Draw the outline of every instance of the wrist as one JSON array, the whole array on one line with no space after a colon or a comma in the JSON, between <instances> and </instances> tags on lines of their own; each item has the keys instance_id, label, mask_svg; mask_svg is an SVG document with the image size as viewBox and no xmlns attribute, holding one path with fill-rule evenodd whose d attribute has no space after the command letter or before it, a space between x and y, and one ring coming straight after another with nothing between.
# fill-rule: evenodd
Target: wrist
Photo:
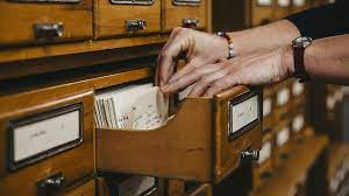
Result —
<instances>
[{"instance_id":1,"label":"wrist","mask_svg":"<svg viewBox=\"0 0 349 196\"><path fill-rule=\"evenodd\" d=\"M292 46L286 46L283 50L282 61L282 65L285 71L286 78L287 77L291 77L295 73L294 60L293 54L293 50Z\"/></svg>"},{"instance_id":2,"label":"wrist","mask_svg":"<svg viewBox=\"0 0 349 196\"><path fill-rule=\"evenodd\" d=\"M228 33L224 32L218 32L217 35L223 39L225 39L226 43L227 43L227 47L226 48L228 52L224 54L228 55L227 56L227 60L228 59L235 57L237 55L234 44L232 40L230 35Z\"/></svg>"}]
</instances>

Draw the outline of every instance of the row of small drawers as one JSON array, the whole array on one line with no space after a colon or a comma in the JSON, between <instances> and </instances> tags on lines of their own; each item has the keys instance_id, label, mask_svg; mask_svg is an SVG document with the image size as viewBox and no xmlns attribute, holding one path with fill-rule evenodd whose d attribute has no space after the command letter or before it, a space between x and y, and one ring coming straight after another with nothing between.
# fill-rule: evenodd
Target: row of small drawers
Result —
<instances>
[{"instance_id":1,"label":"row of small drawers","mask_svg":"<svg viewBox=\"0 0 349 196\"><path fill-rule=\"evenodd\" d=\"M20 195L25 190L28 195L36 195L38 185L44 185L49 182L59 182L59 186L70 185L82 178L96 172L119 173L127 173L217 183L239 166L239 161L242 152L248 150L256 150L260 148L262 124L261 114L262 98L258 92L250 91L244 87L237 87L227 92L222 93L213 99L197 98L186 99L174 118L169 121L166 126L150 131L131 131L100 129L94 129L94 101L96 81L85 80L70 84L62 85L1 97L0 122L1 138L3 146L0 151L0 192L10 195ZM241 103L250 98L256 96L257 118L233 139L229 138L229 107L231 103ZM134 80L137 70L116 74L113 82L124 83ZM21 189L15 189L16 184L21 184ZM51 129L46 128L50 125Z\"/></svg>"},{"instance_id":2,"label":"row of small drawers","mask_svg":"<svg viewBox=\"0 0 349 196\"><path fill-rule=\"evenodd\" d=\"M198 28L205 28L207 25L207 0L196 0L184 2L180 0L146 0L142 1L112 0L67 0L63 1L55 0L48 0L44 2L40 0L5 0L0 2L0 19L2 22L0 34L0 46L7 46L17 44L34 44L59 41L76 40L87 40L92 38L96 39L123 36L131 36L143 34L166 32L171 31L174 27L183 26Z\"/></svg>"}]
</instances>

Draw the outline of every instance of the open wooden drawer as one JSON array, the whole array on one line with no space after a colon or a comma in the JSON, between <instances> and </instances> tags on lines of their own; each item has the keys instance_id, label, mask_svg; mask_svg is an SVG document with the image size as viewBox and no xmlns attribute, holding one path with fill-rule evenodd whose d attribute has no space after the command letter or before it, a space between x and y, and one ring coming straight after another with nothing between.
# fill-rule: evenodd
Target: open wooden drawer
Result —
<instances>
[{"instance_id":1,"label":"open wooden drawer","mask_svg":"<svg viewBox=\"0 0 349 196\"><path fill-rule=\"evenodd\" d=\"M94 173L93 154L93 107L94 100L93 91L88 89L80 90L71 85L56 87L50 87L46 89L35 90L7 96L0 97L0 137L1 141L0 156L0 191L1 195L26 195L30 196L39 195L46 193L55 194L62 191L81 179Z\"/></svg>"},{"instance_id":2,"label":"open wooden drawer","mask_svg":"<svg viewBox=\"0 0 349 196\"><path fill-rule=\"evenodd\" d=\"M80 40L92 38L92 0L2 0L0 3L0 19L1 23L0 32L0 47L17 44L29 44L50 43L58 41Z\"/></svg>"},{"instance_id":3,"label":"open wooden drawer","mask_svg":"<svg viewBox=\"0 0 349 196\"><path fill-rule=\"evenodd\" d=\"M262 120L261 116L262 98L260 91L256 90L251 90L242 86L238 86L220 94L211 99L205 98L188 98L184 100L178 112L170 118L165 126L152 130L146 131L128 130L106 129L97 129L96 132L96 165L97 171L110 172L126 173L197 181L218 183L226 176L239 166L239 161L242 155L247 156L257 155L261 144L261 138Z\"/></svg>"},{"instance_id":4,"label":"open wooden drawer","mask_svg":"<svg viewBox=\"0 0 349 196\"><path fill-rule=\"evenodd\" d=\"M176 27L184 27L191 28L202 29L207 27L207 19L208 15L207 8L207 0L164 0L164 10L163 31L170 31Z\"/></svg>"}]
</instances>

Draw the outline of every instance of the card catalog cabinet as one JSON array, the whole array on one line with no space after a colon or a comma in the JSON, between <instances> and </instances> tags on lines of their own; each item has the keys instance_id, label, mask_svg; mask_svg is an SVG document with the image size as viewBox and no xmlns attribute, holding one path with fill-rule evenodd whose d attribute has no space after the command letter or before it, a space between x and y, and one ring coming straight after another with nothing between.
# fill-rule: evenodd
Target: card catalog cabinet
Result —
<instances>
[{"instance_id":1,"label":"card catalog cabinet","mask_svg":"<svg viewBox=\"0 0 349 196\"><path fill-rule=\"evenodd\" d=\"M124 173L162 177L205 182L212 182L217 183L239 166L239 161L242 156L257 158L261 143L261 133L262 125L261 120L262 94L257 90L250 90L243 86L239 86L222 93L210 99L204 98L188 98L184 100L181 106L176 114L170 118L165 126L151 130L140 130L96 129L96 165L98 172Z\"/></svg>"},{"instance_id":2,"label":"card catalog cabinet","mask_svg":"<svg viewBox=\"0 0 349 196\"><path fill-rule=\"evenodd\" d=\"M164 11L163 16L164 14L163 27L164 31L170 31L176 27L184 27L202 29L207 27L207 0L164 0Z\"/></svg>"},{"instance_id":3,"label":"card catalog cabinet","mask_svg":"<svg viewBox=\"0 0 349 196\"><path fill-rule=\"evenodd\" d=\"M60 41L79 40L87 39L92 37L92 0L2 0L0 3L0 19L1 23L0 32L0 47L18 44L34 44Z\"/></svg>"},{"instance_id":4,"label":"card catalog cabinet","mask_svg":"<svg viewBox=\"0 0 349 196\"><path fill-rule=\"evenodd\" d=\"M306 131L307 127L309 124L309 119L306 109L307 108L301 107L296 109L293 113L292 121L291 122L292 130L292 134L293 134L295 139L301 139L306 136Z\"/></svg>"},{"instance_id":5,"label":"card catalog cabinet","mask_svg":"<svg viewBox=\"0 0 349 196\"><path fill-rule=\"evenodd\" d=\"M95 30L94 34L96 38L108 37L112 37L125 35L129 35L146 34L160 32L161 20L161 0L98 0L94 1L95 5Z\"/></svg>"},{"instance_id":6,"label":"card catalog cabinet","mask_svg":"<svg viewBox=\"0 0 349 196\"><path fill-rule=\"evenodd\" d=\"M15 196L24 194L30 196L52 193L53 190L63 190L77 181L82 178L93 174L94 170L93 157L93 108L94 100L93 91L82 91L69 86L62 87L54 87L11 95L4 97L0 97L0 132L1 136L0 161L0 192L4 195L11 195Z\"/></svg>"},{"instance_id":7,"label":"card catalog cabinet","mask_svg":"<svg viewBox=\"0 0 349 196\"><path fill-rule=\"evenodd\" d=\"M276 7L274 11L274 20L278 20L281 19L290 14L291 0L276 0Z\"/></svg>"},{"instance_id":8,"label":"card catalog cabinet","mask_svg":"<svg viewBox=\"0 0 349 196\"><path fill-rule=\"evenodd\" d=\"M251 3L251 24L252 26L256 26L266 24L272 21L273 19L274 0L253 0Z\"/></svg>"}]
</instances>

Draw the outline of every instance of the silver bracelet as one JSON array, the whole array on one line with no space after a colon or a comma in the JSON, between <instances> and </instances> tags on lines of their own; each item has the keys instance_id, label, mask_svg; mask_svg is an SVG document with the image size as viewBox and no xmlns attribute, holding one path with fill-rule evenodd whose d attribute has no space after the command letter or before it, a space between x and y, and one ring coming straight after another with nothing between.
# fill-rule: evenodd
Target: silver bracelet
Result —
<instances>
[{"instance_id":1,"label":"silver bracelet","mask_svg":"<svg viewBox=\"0 0 349 196\"><path fill-rule=\"evenodd\" d=\"M217 36L221 37L226 39L228 43L228 59L230 59L238 55L237 54L237 53L235 49L234 48L233 42L232 41L229 35L225 32L219 31L218 33L217 31Z\"/></svg>"}]
</instances>

